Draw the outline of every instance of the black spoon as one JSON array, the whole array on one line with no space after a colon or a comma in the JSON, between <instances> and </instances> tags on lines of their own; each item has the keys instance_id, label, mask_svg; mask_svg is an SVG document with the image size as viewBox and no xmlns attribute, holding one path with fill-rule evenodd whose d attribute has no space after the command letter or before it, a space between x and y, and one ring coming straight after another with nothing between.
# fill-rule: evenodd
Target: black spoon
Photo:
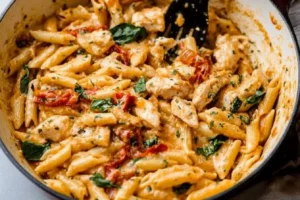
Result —
<instances>
[{"instance_id":1,"label":"black spoon","mask_svg":"<svg viewBox=\"0 0 300 200\"><path fill-rule=\"evenodd\" d=\"M208 26L208 0L173 0L166 13L165 18L166 28L164 32L160 34L162 36L180 39L185 37L190 34L194 37L199 48L203 45L206 37ZM184 19L184 23L181 27L176 23L177 17L181 14Z\"/></svg>"},{"instance_id":2,"label":"black spoon","mask_svg":"<svg viewBox=\"0 0 300 200\"><path fill-rule=\"evenodd\" d=\"M162 36L177 39L185 38L188 34L195 38L198 48L202 47L204 43L207 34L208 24L208 0L173 0L167 11L165 15L165 19L166 27L165 31L160 33L159 36ZM172 64L174 60L178 55L177 54L178 50L178 46L176 46L169 50L165 55L165 60L170 64ZM184 20L184 22L180 27L176 21L180 14Z\"/></svg>"}]
</instances>

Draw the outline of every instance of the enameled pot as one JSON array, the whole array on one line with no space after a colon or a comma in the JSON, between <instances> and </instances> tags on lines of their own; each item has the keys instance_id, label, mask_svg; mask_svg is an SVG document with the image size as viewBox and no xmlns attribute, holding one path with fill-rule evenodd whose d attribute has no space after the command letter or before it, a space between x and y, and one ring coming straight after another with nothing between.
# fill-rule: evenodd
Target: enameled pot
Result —
<instances>
[{"instance_id":1,"label":"enameled pot","mask_svg":"<svg viewBox=\"0 0 300 200\"><path fill-rule=\"evenodd\" d=\"M256 51L259 52L259 61L263 71L271 74L273 70L276 74L282 75L282 87L276 108L276 116L274 126L271 131L271 135L265 145L261 159L252 167L247 176L233 187L213 198L227 198L236 193L262 171L263 167L269 162L279 148L282 142L287 135L290 128L293 125L299 102L299 74L300 66L298 45L291 26L287 17L288 0L261 0L257 1L253 0L229 0L231 4L228 14L231 19L239 28L244 33L255 43ZM5 74L9 60L15 55L15 40L16 36L43 20L44 16L48 16L54 13L56 9L66 4L68 6L75 6L81 3L86 3L85 0L12 0L10 3L0 15L0 83L0 145L7 156L21 172L39 187L53 195L61 199L70 199L52 190L44 185L42 181L33 171L27 163L21 156L12 133L13 127L9 120L8 101L13 81L6 78ZM212 3L217 0L211 0Z\"/></svg>"}]
</instances>

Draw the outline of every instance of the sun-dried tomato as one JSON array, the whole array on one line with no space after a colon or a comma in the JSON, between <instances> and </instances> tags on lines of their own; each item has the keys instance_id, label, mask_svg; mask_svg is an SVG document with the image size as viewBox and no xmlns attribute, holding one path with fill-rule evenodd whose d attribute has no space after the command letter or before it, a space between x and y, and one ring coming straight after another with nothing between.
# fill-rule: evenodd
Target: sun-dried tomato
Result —
<instances>
[{"instance_id":1,"label":"sun-dried tomato","mask_svg":"<svg viewBox=\"0 0 300 200\"><path fill-rule=\"evenodd\" d=\"M90 33L94 31L102 29L102 30L106 30L108 27L105 25L95 25L93 26L85 27L69 30L65 31L72 35L76 37L78 36L78 34Z\"/></svg>"},{"instance_id":2,"label":"sun-dried tomato","mask_svg":"<svg viewBox=\"0 0 300 200\"><path fill-rule=\"evenodd\" d=\"M146 149L143 153L136 155L136 157L140 158L145 157L152 154L158 154L156 153L167 151L168 149L167 145L163 144L159 144L155 145L151 147Z\"/></svg>"},{"instance_id":3,"label":"sun-dried tomato","mask_svg":"<svg viewBox=\"0 0 300 200\"><path fill-rule=\"evenodd\" d=\"M118 167L126 161L126 159L131 157L130 152L130 147L129 145L125 145L121 150L116 153L112 160L113 161L111 161L105 165L105 169L109 169L116 168Z\"/></svg>"},{"instance_id":4,"label":"sun-dried tomato","mask_svg":"<svg viewBox=\"0 0 300 200\"><path fill-rule=\"evenodd\" d=\"M210 61L209 57L202 57L196 52L191 50L187 48L185 48L179 57L179 60L183 63L187 65L195 67L196 69L195 73L191 76L190 81L193 83L197 83L199 84L204 81L208 79L211 71L212 65L211 61Z\"/></svg>"},{"instance_id":5,"label":"sun-dried tomato","mask_svg":"<svg viewBox=\"0 0 300 200\"><path fill-rule=\"evenodd\" d=\"M110 55L112 52L116 52L117 53L120 55L117 59L124 64L128 66L130 65L130 57L129 52L125 49L118 45L113 45L106 53L106 55Z\"/></svg>"},{"instance_id":6,"label":"sun-dried tomato","mask_svg":"<svg viewBox=\"0 0 300 200\"><path fill-rule=\"evenodd\" d=\"M123 111L127 112L129 110L135 105L136 97L131 95L130 93L128 93L118 92L114 94L113 99L114 103L121 106L121 109L123 109Z\"/></svg>"},{"instance_id":7,"label":"sun-dried tomato","mask_svg":"<svg viewBox=\"0 0 300 200\"><path fill-rule=\"evenodd\" d=\"M34 94L35 95L34 100L34 102L41 105L53 107L64 106L74 106L78 101L79 96L78 95L77 93L70 89L65 89L67 90L57 90L53 91L45 90L36 90Z\"/></svg>"}]
</instances>

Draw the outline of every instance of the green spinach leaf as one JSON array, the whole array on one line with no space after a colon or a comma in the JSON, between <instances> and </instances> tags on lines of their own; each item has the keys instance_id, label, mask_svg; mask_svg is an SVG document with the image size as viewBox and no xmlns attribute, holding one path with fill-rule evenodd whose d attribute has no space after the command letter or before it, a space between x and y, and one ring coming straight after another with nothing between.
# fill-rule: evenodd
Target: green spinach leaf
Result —
<instances>
[{"instance_id":1,"label":"green spinach leaf","mask_svg":"<svg viewBox=\"0 0 300 200\"><path fill-rule=\"evenodd\" d=\"M22 143L21 148L24 156L26 160L31 161L39 161L43 154L49 149L50 149L50 143L47 143L43 145L39 145L26 141Z\"/></svg>"},{"instance_id":2,"label":"green spinach leaf","mask_svg":"<svg viewBox=\"0 0 300 200\"><path fill-rule=\"evenodd\" d=\"M242 101L237 97L233 100L232 104L232 108L231 106L230 110L232 113L236 113L238 111L242 104Z\"/></svg>"},{"instance_id":3,"label":"green spinach leaf","mask_svg":"<svg viewBox=\"0 0 300 200\"><path fill-rule=\"evenodd\" d=\"M118 188L119 186L115 184L110 181L103 178L101 174L97 173L95 173L90 179L93 183L99 187L106 188Z\"/></svg>"},{"instance_id":4,"label":"green spinach leaf","mask_svg":"<svg viewBox=\"0 0 300 200\"><path fill-rule=\"evenodd\" d=\"M250 123L250 118L246 116L240 115L239 117L242 122L247 125L251 124Z\"/></svg>"},{"instance_id":5,"label":"green spinach leaf","mask_svg":"<svg viewBox=\"0 0 300 200\"><path fill-rule=\"evenodd\" d=\"M134 86L134 91L137 93L142 93L146 91L146 81L144 77L141 77Z\"/></svg>"},{"instance_id":6,"label":"green spinach leaf","mask_svg":"<svg viewBox=\"0 0 300 200\"><path fill-rule=\"evenodd\" d=\"M123 24L118 25L111 29L110 30L111 33L115 42L121 45L129 43L136 41L139 41L147 37L148 34L145 28L143 27L137 27L131 24L125 23L121 23Z\"/></svg>"},{"instance_id":7,"label":"green spinach leaf","mask_svg":"<svg viewBox=\"0 0 300 200\"><path fill-rule=\"evenodd\" d=\"M253 104L254 105L259 103L263 98L265 94L266 93L262 90L257 90L253 96L249 97L246 101L246 105L251 104Z\"/></svg>"},{"instance_id":8,"label":"green spinach leaf","mask_svg":"<svg viewBox=\"0 0 300 200\"><path fill-rule=\"evenodd\" d=\"M109 108L111 108L113 105L111 98L108 99L94 100L93 100L90 106L90 109L93 110L103 112L107 112Z\"/></svg>"},{"instance_id":9,"label":"green spinach leaf","mask_svg":"<svg viewBox=\"0 0 300 200\"><path fill-rule=\"evenodd\" d=\"M145 141L144 144L145 148L149 148L150 147L158 144L158 137L154 136L156 137L153 137Z\"/></svg>"},{"instance_id":10,"label":"green spinach leaf","mask_svg":"<svg viewBox=\"0 0 300 200\"><path fill-rule=\"evenodd\" d=\"M24 65L23 69L26 71L26 74L21 78L20 83L20 92L24 94L27 94L28 90L28 85L30 81L30 74L29 70L28 65Z\"/></svg>"},{"instance_id":11,"label":"green spinach leaf","mask_svg":"<svg viewBox=\"0 0 300 200\"><path fill-rule=\"evenodd\" d=\"M178 195L180 195L188 191L192 185L189 183L185 183L181 184L182 185L172 187L172 191Z\"/></svg>"},{"instance_id":12,"label":"green spinach leaf","mask_svg":"<svg viewBox=\"0 0 300 200\"><path fill-rule=\"evenodd\" d=\"M202 148L198 148L197 147L196 152L198 155L202 155L206 157L207 158L211 155L212 155L218 151L224 142L228 139L227 137L222 135L221 135L216 136L216 137L209 140L209 145L206 146Z\"/></svg>"},{"instance_id":13,"label":"green spinach leaf","mask_svg":"<svg viewBox=\"0 0 300 200\"><path fill-rule=\"evenodd\" d=\"M79 98L83 98L88 99L88 97L85 92L84 88L83 88L77 83L76 82L74 91L79 94Z\"/></svg>"}]
</instances>

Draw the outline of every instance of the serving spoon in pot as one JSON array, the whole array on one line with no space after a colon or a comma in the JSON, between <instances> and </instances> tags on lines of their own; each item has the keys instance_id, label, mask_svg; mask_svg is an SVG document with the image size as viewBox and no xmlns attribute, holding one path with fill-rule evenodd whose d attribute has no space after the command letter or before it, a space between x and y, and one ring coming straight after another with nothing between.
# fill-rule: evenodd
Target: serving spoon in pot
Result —
<instances>
[{"instance_id":1,"label":"serving spoon in pot","mask_svg":"<svg viewBox=\"0 0 300 200\"><path fill-rule=\"evenodd\" d=\"M179 39L184 38L189 35L194 37L196 41L198 47L202 47L204 43L207 34L208 24L208 0L174 0L169 7L166 14L165 13L165 18L166 28L164 32L160 33L160 37L161 36L169 37Z\"/></svg>"}]
</instances>

